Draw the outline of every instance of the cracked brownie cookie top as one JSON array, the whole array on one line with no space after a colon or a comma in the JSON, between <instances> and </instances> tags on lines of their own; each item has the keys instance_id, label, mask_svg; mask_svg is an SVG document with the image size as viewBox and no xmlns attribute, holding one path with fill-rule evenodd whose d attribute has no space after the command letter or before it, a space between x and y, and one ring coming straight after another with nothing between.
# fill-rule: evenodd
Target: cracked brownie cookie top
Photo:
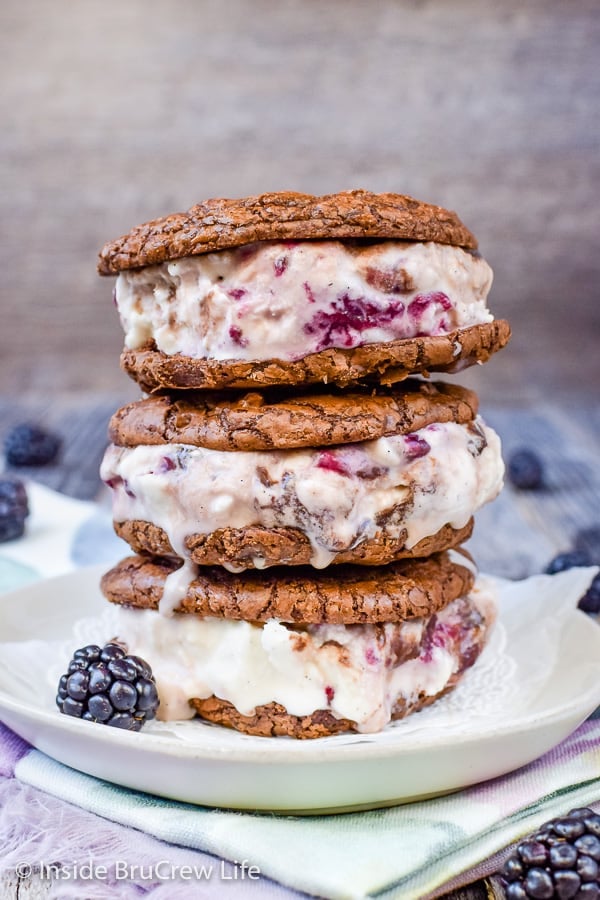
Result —
<instances>
[{"instance_id":1,"label":"cracked brownie cookie top","mask_svg":"<svg viewBox=\"0 0 600 900\"><path fill-rule=\"evenodd\" d=\"M273 618L290 623L326 623L351 624L373 622L395 622L432 614L468 592L474 584L475 567L470 556L463 550L443 552L420 560L402 560L383 567L365 567L348 564L337 566L334 570L316 571L310 567L276 568L260 572L230 573L219 567L200 567L175 612L254 622L265 622ZM124 559L102 577L101 588L106 598L114 603L143 609L158 609L167 576L177 570L177 562L137 556Z\"/></svg>"},{"instance_id":2,"label":"cracked brownie cookie top","mask_svg":"<svg viewBox=\"0 0 600 900\"><path fill-rule=\"evenodd\" d=\"M347 385L370 378L389 385L417 372L452 371L486 360L507 343L511 332L506 322L495 319L486 302L493 278L492 269L476 250L476 240L452 212L402 195L352 191L320 197L284 192L237 200L213 199L178 214L142 225L102 249L99 268L102 275L117 274L114 298L126 338L121 365L144 391L199 390L321 383Z\"/></svg>"},{"instance_id":3,"label":"cracked brownie cookie top","mask_svg":"<svg viewBox=\"0 0 600 900\"><path fill-rule=\"evenodd\" d=\"M163 445L178 443L226 451L280 449L326 446L359 442L397 434L408 434L432 424L452 421L463 424L473 420L477 414L478 402L475 393L459 386L442 383L410 381L394 388L358 388L348 391L339 391L331 387L300 395L274 390L255 391L241 395L216 393L156 396L128 404L113 415L109 428L109 438L116 446Z\"/></svg>"},{"instance_id":4,"label":"cracked brownie cookie top","mask_svg":"<svg viewBox=\"0 0 600 900\"><path fill-rule=\"evenodd\" d=\"M399 240L430 241L473 249L477 249L477 241L454 212L399 194L355 190L322 196L291 192L277 192L239 199L216 198L199 203L186 212L169 215L135 227L127 234L106 244L100 253L99 272L105 276L127 269L158 264L164 261L236 247L258 241L371 238L390 238Z\"/></svg>"}]
</instances>

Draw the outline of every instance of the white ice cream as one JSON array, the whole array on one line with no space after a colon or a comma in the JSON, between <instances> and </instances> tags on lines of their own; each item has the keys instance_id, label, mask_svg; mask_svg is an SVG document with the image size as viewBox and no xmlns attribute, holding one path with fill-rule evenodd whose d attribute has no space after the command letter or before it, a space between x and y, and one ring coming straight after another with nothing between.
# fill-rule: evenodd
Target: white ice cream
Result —
<instances>
[{"instance_id":1,"label":"white ice cream","mask_svg":"<svg viewBox=\"0 0 600 900\"><path fill-rule=\"evenodd\" d=\"M480 506L493 499L501 489L504 470L498 436L478 418L474 425L433 424L412 434L384 437L374 441L324 449L249 451L227 452L179 444L107 448L100 474L113 490L113 516L117 523L135 519L150 522L164 529L175 551L184 558L188 555L185 538L194 534L208 534L222 528L241 528L251 525L298 528L306 534L312 547L312 565L318 568L328 566L339 552L353 548L379 532L397 540L406 528L408 548L447 525L462 529ZM257 569L265 565L259 557L253 561Z\"/></svg>"},{"instance_id":2,"label":"white ice cream","mask_svg":"<svg viewBox=\"0 0 600 900\"><path fill-rule=\"evenodd\" d=\"M151 662L161 702L159 717L167 720L191 718L194 714L188 699L216 696L232 703L241 714L251 715L256 707L272 702L280 703L291 715L302 716L324 708L337 717L353 720L361 733L381 730L390 720L397 701L412 702L422 692L431 697L441 691L453 675L472 664L480 646L482 619L488 629L495 616L494 598L487 589L475 588L469 596L452 602L429 623L428 619L373 625L310 625L300 631L274 619L260 625L239 621L183 615L167 619L154 611L121 608L118 612L118 634L132 652Z\"/></svg>"},{"instance_id":3,"label":"white ice cream","mask_svg":"<svg viewBox=\"0 0 600 900\"><path fill-rule=\"evenodd\" d=\"M369 245L334 241L260 242L232 250L189 257L159 265L120 272L114 293L125 334L126 347L137 350L152 340L163 353L221 360L297 359L329 347L349 348L369 343L451 332L458 328L490 322L493 318L485 303L492 280L492 271L483 258L456 247L433 243L385 241Z\"/></svg>"}]
</instances>

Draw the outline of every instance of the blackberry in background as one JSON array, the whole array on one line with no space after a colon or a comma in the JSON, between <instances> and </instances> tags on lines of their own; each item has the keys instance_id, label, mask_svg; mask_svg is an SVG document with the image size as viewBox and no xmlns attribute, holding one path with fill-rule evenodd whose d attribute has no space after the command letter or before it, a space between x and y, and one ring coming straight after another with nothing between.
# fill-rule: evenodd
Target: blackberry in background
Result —
<instances>
[{"instance_id":1,"label":"blackberry in background","mask_svg":"<svg viewBox=\"0 0 600 900\"><path fill-rule=\"evenodd\" d=\"M545 569L546 574L553 574L567 570L574 567L585 567L591 565L591 561L589 556L586 551L580 550L575 550L559 554L553 558Z\"/></svg>"},{"instance_id":2,"label":"blackberry in background","mask_svg":"<svg viewBox=\"0 0 600 900\"><path fill-rule=\"evenodd\" d=\"M49 464L55 459L60 449L62 441L59 436L38 426L28 423L24 423L14 427L5 438L4 446L7 463L13 466L40 466Z\"/></svg>"},{"instance_id":3,"label":"blackberry in background","mask_svg":"<svg viewBox=\"0 0 600 900\"><path fill-rule=\"evenodd\" d=\"M0 478L0 543L19 538L24 534L25 522L29 512L27 492L22 481L12 478Z\"/></svg>"},{"instance_id":4,"label":"blackberry in background","mask_svg":"<svg viewBox=\"0 0 600 900\"><path fill-rule=\"evenodd\" d=\"M514 451L509 455L507 463L507 475L508 479L513 486L522 490L535 490L541 488L544 483L544 468L540 458L534 451L525 448L521 448Z\"/></svg>"},{"instance_id":5,"label":"blackberry in background","mask_svg":"<svg viewBox=\"0 0 600 900\"><path fill-rule=\"evenodd\" d=\"M65 674L60 678L56 700L60 713L132 731L139 731L146 722L154 718L159 705L159 700L152 671L147 662L137 656L127 655L125 647L113 640L103 647L88 645L75 651Z\"/></svg>"},{"instance_id":6,"label":"blackberry in background","mask_svg":"<svg viewBox=\"0 0 600 900\"><path fill-rule=\"evenodd\" d=\"M586 613L596 614L600 613L600 572L594 578L588 590L579 602L578 607Z\"/></svg>"},{"instance_id":7,"label":"blackberry in background","mask_svg":"<svg viewBox=\"0 0 600 900\"><path fill-rule=\"evenodd\" d=\"M598 560L591 555L586 548L579 548L557 555L548 565L545 571L548 574L553 574L567 570L574 567L585 567L598 564ZM588 590L578 603L578 608L587 613L594 614L600 613L600 572L594 578Z\"/></svg>"},{"instance_id":8,"label":"blackberry in background","mask_svg":"<svg viewBox=\"0 0 600 900\"><path fill-rule=\"evenodd\" d=\"M600 526L591 526L579 530L576 535L573 544L574 550L582 550L588 553L592 564L600 565Z\"/></svg>"}]
</instances>

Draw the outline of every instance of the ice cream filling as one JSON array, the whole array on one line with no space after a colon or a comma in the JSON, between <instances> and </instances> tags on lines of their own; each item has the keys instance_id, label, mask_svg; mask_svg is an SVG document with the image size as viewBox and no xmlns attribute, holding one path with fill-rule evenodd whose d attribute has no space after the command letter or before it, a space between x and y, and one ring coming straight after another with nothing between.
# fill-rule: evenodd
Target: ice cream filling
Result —
<instances>
[{"instance_id":1,"label":"ice cream filling","mask_svg":"<svg viewBox=\"0 0 600 900\"><path fill-rule=\"evenodd\" d=\"M436 696L476 660L495 615L495 603L489 588L476 585L468 596L457 599L432 617L383 624L290 626L274 618L263 625L240 621L184 615L166 619L153 610L118 608L118 636L128 644L129 651L149 661L155 674L160 700L159 717L166 720L190 718L195 714L187 701L214 695L230 702L242 715L252 715L256 707L273 702L281 704L290 715L303 716L325 708L335 716L356 722L358 732L378 732L391 720L393 712L424 698Z\"/></svg>"},{"instance_id":2,"label":"ice cream filling","mask_svg":"<svg viewBox=\"0 0 600 900\"><path fill-rule=\"evenodd\" d=\"M406 544L409 548L447 525L462 529L478 508L495 497L501 488L504 469L498 436L478 418L470 424L436 423L408 435L397 435L363 443L319 449L253 451L221 451L181 444L107 448L100 474L113 491L113 514L115 521L143 520L164 529L174 550L183 558L189 557L185 538L195 534L208 534L224 528L240 529L252 525L296 528L305 533L311 545L313 567L325 567L339 554L382 532L393 540L407 533ZM264 567L264 559L251 560L256 568Z\"/></svg>"},{"instance_id":3,"label":"ice cream filling","mask_svg":"<svg viewBox=\"0 0 600 900\"><path fill-rule=\"evenodd\" d=\"M443 334L469 326L493 321L485 302L492 280L492 270L482 258L457 247L433 243L387 241L377 242L302 241L298 242L261 242L230 250L189 257L118 274L114 297L125 332L126 348L139 349L151 342L165 354L222 360L294 360L331 347L350 348L375 342Z\"/></svg>"}]
</instances>

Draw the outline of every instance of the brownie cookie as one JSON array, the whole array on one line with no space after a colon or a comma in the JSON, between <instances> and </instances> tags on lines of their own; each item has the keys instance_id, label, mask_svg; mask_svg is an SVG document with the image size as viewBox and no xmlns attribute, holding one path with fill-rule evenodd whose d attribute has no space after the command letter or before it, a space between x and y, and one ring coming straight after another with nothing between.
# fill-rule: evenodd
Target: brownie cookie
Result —
<instances>
[{"instance_id":1,"label":"brownie cookie","mask_svg":"<svg viewBox=\"0 0 600 900\"><path fill-rule=\"evenodd\" d=\"M266 391L231 395L202 393L186 395L156 396L128 404L113 415L109 427L109 438L116 446L165 445L176 443L226 451L289 449L304 447L319 447L373 440L386 436L411 433L434 423L452 422L465 423L473 420L477 414L478 402L475 392L450 384L410 381L390 390L361 388L343 392L329 388L299 396L286 392Z\"/></svg>"},{"instance_id":2,"label":"brownie cookie","mask_svg":"<svg viewBox=\"0 0 600 900\"><path fill-rule=\"evenodd\" d=\"M186 553L195 564L205 566L223 565L233 571L241 569L264 568L281 565L290 566L309 565L315 554L307 535L298 528L248 526L240 529L228 528L218 529L208 534L190 534L185 539ZM456 529L446 524L436 534L423 538L410 548L405 544L409 533L403 528L394 539L382 529L374 537L365 539L355 547L337 552L331 563L353 563L359 565L382 565L402 558L420 558L459 546L471 537L474 522L472 518L464 527ZM124 522L114 522L114 530L136 553L175 559L180 558L173 548L165 531L152 523L138 520L128 520Z\"/></svg>"},{"instance_id":3,"label":"brownie cookie","mask_svg":"<svg viewBox=\"0 0 600 900\"><path fill-rule=\"evenodd\" d=\"M363 381L377 381L385 385L402 381L411 375L445 371L452 373L475 364L487 362L492 355L506 346L512 333L506 320L495 320L489 323L475 325L446 334L411 338L388 342L366 344L352 348L335 347L316 352L294 361L280 359L258 360L224 360L191 358L180 354L168 355L150 346L139 350L125 349L121 355L121 367L147 393L168 390L190 390L224 388L249 389L276 385L335 384L344 387Z\"/></svg>"},{"instance_id":4,"label":"brownie cookie","mask_svg":"<svg viewBox=\"0 0 600 900\"><path fill-rule=\"evenodd\" d=\"M477 249L477 240L453 212L403 195L355 190L320 197L296 192L278 192L240 199L219 198L208 200L193 207L185 213L176 213L138 226L122 237L105 245L100 254L98 269L101 275L111 275L126 269L152 265L183 257L227 249L260 241L284 241L318 239L343 239L382 238L433 242Z\"/></svg>"},{"instance_id":5,"label":"brownie cookie","mask_svg":"<svg viewBox=\"0 0 600 900\"><path fill-rule=\"evenodd\" d=\"M280 703L270 703L257 707L252 715L243 715L229 702L213 696L205 699L194 698L189 702L200 717L216 724L248 734L266 737L286 736L298 739L314 739L357 730L357 723L348 719L335 717L328 709L318 710L309 715L303 716L290 715ZM450 683L435 695L428 695L423 691L410 700L402 698L396 703L391 715L391 721L400 719L435 702L455 687L461 676L453 675Z\"/></svg>"},{"instance_id":6,"label":"brownie cookie","mask_svg":"<svg viewBox=\"0 0 600 900\"><path fill-rule=\"evenodd\" d=\"M265 622L274 618L291 623L342 624L396 622L432 614L468 592L474 583L474 566L466 551L435 554L422 560L405 560L380 567L337 566L335 570L316 571L307 567L272 569L267 572L230 573L219 567L202 567L193 579L175 612L255 622ZM143 609L158 609L166 580L179 566L173 561L136 556L124 559L102 577L101 590L110 602Z\"/></svg>"}]
</instances>

